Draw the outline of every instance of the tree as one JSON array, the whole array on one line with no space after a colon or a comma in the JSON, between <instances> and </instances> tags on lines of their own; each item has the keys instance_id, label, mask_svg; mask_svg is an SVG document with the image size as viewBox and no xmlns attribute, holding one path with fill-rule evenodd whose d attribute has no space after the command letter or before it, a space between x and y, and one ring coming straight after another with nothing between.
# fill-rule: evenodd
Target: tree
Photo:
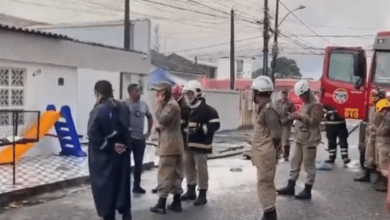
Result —
<instances>
[{"instance_id":1,"label":"tree","mask_svg":"<svg viewBox=\"0 0 390 220\"><path fill-rule=\"evenodd\" d=\"M276 71L275 78L289 78L287 77L299 78L302 76L300 72L300 70L295 60L294 59L290 59L286 57L278 57L276 61ZM252 79L253 79L263 74L263 68L259 68L259 69L253 72L252 73ZM268 73L270 74L272 73L272 69L268 66Z\"/></svg>"}]
</instances>

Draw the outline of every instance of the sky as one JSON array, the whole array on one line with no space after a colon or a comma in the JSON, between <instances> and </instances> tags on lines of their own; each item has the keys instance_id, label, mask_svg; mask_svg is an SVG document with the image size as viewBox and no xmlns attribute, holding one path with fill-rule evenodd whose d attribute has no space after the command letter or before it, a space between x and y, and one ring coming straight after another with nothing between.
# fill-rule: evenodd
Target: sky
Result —
<instances>
[{"instance_id":1,"label":"sky","mask_svg":"<svg viewBox=\"0 0 390 220\"><path fill-rule=\"evenodd\" d=\"M176 52L189 58L197 56L199 61L207 62L210 58L217 59L229 56L230 24L230 11L233 6L235 10L235 22L236 56L249 59L253 57L254 68L262 67L262 61L262 22L264 15L264 0L131 0L131 18L151 18L153 26L158 25L159 47L161 52L166 53ZM291 10L295 9L302 5L304 9L295 11L287 16L284 22L279 26L280 34L279 42L280 48L280 56L286 56L297 61L302 73L305 77L318 78L322 70L322 52L324 47L331 45L344 46L361 46L366 49L371 49L377 31L390 28L390 15L388 11L390 0L281 0L280 11L280 21ZM70 23L118 20L123 18L124 0L0 0L0 12L10 15L28 19L51 23ZM269 0L269 6L272 26L274 25L275 5L275 0Z\"/></svg>"}]
</instances>

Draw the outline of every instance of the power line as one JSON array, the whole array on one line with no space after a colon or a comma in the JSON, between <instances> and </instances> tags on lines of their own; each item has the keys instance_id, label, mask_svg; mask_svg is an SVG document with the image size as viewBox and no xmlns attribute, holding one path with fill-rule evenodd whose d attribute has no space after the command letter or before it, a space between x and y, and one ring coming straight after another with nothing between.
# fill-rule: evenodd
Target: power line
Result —
<instances>
[{"instance_id":1,"label":"power line","mask_svg":"<svg viewBox=\"0 0 390 220\"><path fill-rule=\"evenodd\" d=\"M220 16L204 12L195 10L192 10L187 8L183 8L178 6L170 5L162 3L149 0L145 0L145 2L149 2L155 4L164 6L177 9L186 11L190 11L196 13L205 15L213 17L226 19L229 17Z\"/></svg>"},{"instance_id":2,"label":"power line","mask_svg":"<svg viewBox=\"0 0 390 220\"><path fill-rule=\"evenodd\" d=\"M286 36L300 37L300 38L304 37L306 38L319 37L317 36L332 38L358 38L371 37L375 37L375 35L302 35L290 33L286 33Z\"/></svg>"},{"instance_id":3,"label":"power line","mask_svg":"<svg viewBox=\"0 0 390 220\"><path fill-rule=\"evenodd\" d=\"M216 44L209 45L200 47L192 48L181 50L170 52L169 52L165 54L173 53L186 52L195 50L202 49L210 48L224 45L230 44L230 40L229 42L227 42ZM237 40L234 42L238 43L236 42L241 42L249 40L261 38L263 36L257 36L253 37L247 38Z\"/></svg>"},{"instance_id":4,"label":"power line","mask_svg":"<svg viewBox=\"0 0 390 220\"><path fill-rule=\"evenodd\" d=\"M292 11L281 1L280 0L280 4L288 10L298 21L314 34L318 37L325 41L326 42L334 45L333 43L324 38L319 35L311 28L302 21L299 17L295 15L293 11Z\"/></svg>"}]
</instances>

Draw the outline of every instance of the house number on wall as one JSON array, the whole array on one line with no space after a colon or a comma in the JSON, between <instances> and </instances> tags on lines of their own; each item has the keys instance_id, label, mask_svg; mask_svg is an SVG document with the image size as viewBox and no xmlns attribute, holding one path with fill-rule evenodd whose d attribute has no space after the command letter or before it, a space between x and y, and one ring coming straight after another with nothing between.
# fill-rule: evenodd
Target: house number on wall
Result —
<instances>
[{"instance_id":1,"label":"house number on wall","mask_svg":"<svg viewBox=\"0 0 390 220\"><path fill-rule=\"evenodd\" d=\"M32 75L34 77L40 74L41 74L42 70L41 72L41 69L37 69L39 70L34 71Z\"/></svg>"}]
</instances>

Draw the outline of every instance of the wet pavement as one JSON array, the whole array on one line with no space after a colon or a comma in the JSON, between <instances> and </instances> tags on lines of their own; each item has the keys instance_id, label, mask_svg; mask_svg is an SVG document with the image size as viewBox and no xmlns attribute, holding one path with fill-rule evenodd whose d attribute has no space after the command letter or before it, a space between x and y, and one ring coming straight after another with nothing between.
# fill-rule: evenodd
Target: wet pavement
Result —
<instances>
[{"instance_id":1,"label":"wet pavement","mask_svg":"<svg viewBox=\"0 0 390 220\"><path fill-rule=\"evenodd\" d=\"M143 176L143 185L149 192L144 195L133 195L133 219L139 220L253 220L261 217L261 208L258 201L256 189L256 171L249 160L244 160L239 156L230 158L213 160L209 161L210 177L210 188L208 196L209 202L205 207L195 207L190 203L183 203L183 212L178 214L170 212L165 216L161 216L150 213L149 208L157 201L157 196L150 193L156 182L156 170L145 172ZM332 171L318 171L315 185L313 191L313 197L311 201L298 201L288 197L277 197L278 220L381 220L390 219L390 215L385 209L385 200L386 194L375 192L368 183L357 183L352 180L359 170L357 146L358 132L354 132L350 137L350 155L353 160L348 167L344 167L339 158ZM40 197L45 203L37 205L10 209L0 213L0 220L95 220L99 219L96 215L90 190L87 185L74 190L69 190L65 193L59 192L56 200L56 194ZM289 168L289 163L281 161L278 166L276 181L276 186L282 186L287 179ZM318 160L326 159L327 153L321 145L318 154ZM304 174L302 174L296 190L303 188ZM243 138L247 132L243 131L243 135L236 131L236 138ZM234 135L228 135L229 137L235 139Z\"/></svg>"}]
</instances>

